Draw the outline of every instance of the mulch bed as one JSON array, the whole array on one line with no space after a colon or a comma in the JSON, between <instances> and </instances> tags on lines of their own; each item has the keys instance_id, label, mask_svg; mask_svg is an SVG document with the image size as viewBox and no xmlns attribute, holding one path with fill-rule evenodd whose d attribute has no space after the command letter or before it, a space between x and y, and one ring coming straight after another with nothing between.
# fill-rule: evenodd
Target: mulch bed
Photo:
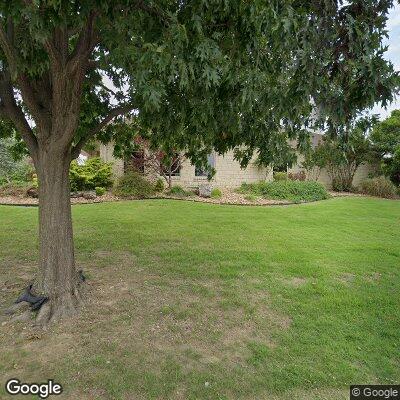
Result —
<instances>
[{"instance_id":1,"label":"mulch bed","mask_svg":"<svg viewBox=\"0 0 400 400\"><path fill-rule=\"evenodd\" d=\"M34 198L22 196L5 196L0 198L0 205L6 205L27 206L37 206L39 202L37 198ZM122 200L115 196L114 197L111 193L107 193L101 197L97 197L94 199L86 199L82 197L72 198L71 196L71 204L86 204L108 202L112 202Z\"/></svg>"},{"instance_id":2,"label":"mulch bed","mask_svg":"<svg viewBox=\"0 0 400 400\"><path fill-rule=\"evenodd\" d=\"M276 200L260 198L253 200L247 200L244 195L229 189L224 189L222 193L222 197L218 199L210 198L204 198L196 195L185 197L181 197L161 195L152 198L155 199L167 199L182 200L215 204L238 205L268 206L275 205L288 205L294 203L286 200ZM0 198L0 205L31 206L38 206L38 199L21 196L5 196ZM86 199L82 197L75 198L71 198L71 204L89 204L120 201L124 200L107 192L105 195L97 197L94 199ZM332 197L363 196L365 195L343 192L329 192Z\"/></svg>"}]
</instances>

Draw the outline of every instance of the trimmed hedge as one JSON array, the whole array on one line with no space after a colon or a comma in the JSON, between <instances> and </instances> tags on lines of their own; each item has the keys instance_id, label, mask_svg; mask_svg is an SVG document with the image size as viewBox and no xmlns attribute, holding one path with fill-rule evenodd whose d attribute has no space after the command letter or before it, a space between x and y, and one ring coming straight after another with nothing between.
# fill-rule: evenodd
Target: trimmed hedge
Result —
<instances>
[{"instance_id":1,"label":"trimmed hedge","mask_svg":"<svg viewBox=\"0 0 400 400\"><path fill-rule=\"evenodd\" d=\"M329 198L329 195L322 184L314 181L293 181L287 180L285 181L261 182L253 184L242 184L239 190L242 193L247 194L251 194L269 199L286 200L297 202L315 201Z\"/></svg>"},{"instance_id":2,"label":"trimmed hedge","mask_svg":"<svg viewBox=\"0 0 400 400\"><path fill-rule=\"evenodd\" d=\"M124 174L118 181L113 193L119 197L126 198L142 199L154 196L155 192L155 188L153 184L144 178L140 173L133 171Z\"/></svg>"}]
</instances>

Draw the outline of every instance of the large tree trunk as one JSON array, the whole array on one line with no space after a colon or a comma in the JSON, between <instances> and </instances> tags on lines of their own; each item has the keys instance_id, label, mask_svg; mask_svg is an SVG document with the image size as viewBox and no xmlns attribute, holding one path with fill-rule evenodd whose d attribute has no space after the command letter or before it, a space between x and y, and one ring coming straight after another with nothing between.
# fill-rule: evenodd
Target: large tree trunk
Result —
<instances>
[{"instance_id":1,"label":"large tree trunk","mask_svg":"<svg viewBox=\"0 0 400 400\"><path fill-rule=\"evenodd\" d=\"M71 211L69 175L70 155L64 151L45 150L39 151L37 170L39 183L39 244L40 266L37 287L40 292L50 300L43 306L38 317L46 322L51 319L57 319L76 313L79 297L79 286L80 280L75 267Z\"/></svg>"}]
</instances>

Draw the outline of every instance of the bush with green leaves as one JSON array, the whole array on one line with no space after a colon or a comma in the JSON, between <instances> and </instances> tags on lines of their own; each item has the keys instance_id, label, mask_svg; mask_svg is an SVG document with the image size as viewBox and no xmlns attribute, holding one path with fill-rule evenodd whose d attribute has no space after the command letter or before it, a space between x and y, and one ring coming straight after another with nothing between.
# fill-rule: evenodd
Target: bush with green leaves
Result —
<instances>
[{"instance_id":1,"label":"bush with green leaves","mask_svg":"<svg viewBox=\"0 0 400 400\"><path fill-rule=\"evenodd\" d=\"M400 110L394 110L389 117L375 125L375 126L370 136L373 146L373 150L382 163L382 170L385 175L390 178L393 183L400 186Z\"/></svg>"},{"instance_id":2,"label":"bush with green leaves","mask_svg":"<svg viewBox=\"0 0 400 400\"><path fill-rule=\"evenodd\" d=\"M382 163L382 169L386 176L388 176L394 184L399 185L400 185L400 143L395 149L394 147L393 153L391 157L384 158L384 160Z\"/></svg>"},{"instance_id":3,"label":"bush with green leaves","mask_svg":"<svg viewBox=\"0 0 400 400\"><path fill-rule=\"evenodd\" d=\"M380 197L387 198L395 198L397 195L397 189L395 185L391 181L391 180L383 176L367 179L361 182L360 187L360 192L367 195Z\"/></svg>"},{"instance_id":4,"label":"bush with green leaves","mask_svg":"<svg viewBox=\"0 0 400 400\"><path fill-rule=\"evenodd\" d=\"M192 194L188 191L187 191L179 185L174 185L169 189L168 194L173 196L180 197L187 197L191 195Z\"/></svg>"},{"instance_id":5,"label":"bush with green leaves","mask_svg":"<svg viewBox=\"0 0 400 400\"><path fill-rule=\"evenodd\" d=\"M120 197L125 198L141 199L148 198L154 196L155 192L154 185L143 177L143 175L135 171L131 171L124 174L118 181L116 186L114 190L114 194Z\"/></svg>"},{"instance_id":6,"label":"bush with green leaves","mask_svg":"<svg viewBox=\"0 0 400 400\"><path fill-rule=\"evenodd\" d=\"M31 186L28 182L18 181L13 181L9 183L0 184L0 197L3 196L8 196L25 197L27 192L27 191Z\"/></svg>"},{"instance_id":7,"label":"bush with green leaves","mask_svg":"<svg viewBox=\"0 0 400 400\"><path fill-rule=\"evenodd\" d=\"M255 196L259 196L270 199L285 200L296 202L316 201L329 198L329 194L327 193L326 189L321 183L313 181L293 181L287 180L285 181L262 182L251 184L242 184L239 190L242 193L247 195L251 194Z\"/></svg>"},{"instance_id":8,"label":"bush with green leaves","mask_svg":"<svg viewBox=\"0 0 400 400\"><path fill-rule=\"evenodd\" d=\"M163 179L159 178L158 178L155 184L155 188L156 192L163 192L165 188L164 182Z\"/></svg>"},{"instance_id":9,"label":"bush with green leaves","mask_svg":"<svg viewBox=\"0 0 400 400\"><path fill-rule=\"evenodd\" d=\"M257 200L257 196L255 194L249 193L250 194L246 194L244 197L245 200L253 202Z\"/></svg>"},{"instance_id":10,"label":"bush with green leaves","mask_svg":"<svg viewBox=\"0 0 400 400\"><path fill-rule=\"evenodd\" d=\"M94 190L98 187L108 188L112 186L113 182L112 164L104 162L99 158L97 157L88 159L83 165L79 165L76 161L71 162L70 175L71 191Z\"/></svg>"},{"instance_id":11,"label":"bush with green leaves","mask_svg":"<svg viewBox=\"0 0 400 400\"><path fill-rule=\"evenodd\" d=\"M106 193L106 189L103 187L95 187L95 190L96 196L102 196Z\"/></svg>"},{"instance_id":12,"label":"bush with green leaves","mask_svg":"<svg viewBox=\"0 0 400 400\"><path fill-rule=\"evenodd\" d=\"M6 183L10 184L13 182L21 183L24 182L29 182L31 179L33 171L33 167L28 163L26 158L21 158L15 159L13 151L13 146L15 145L15 141L9 138L2 138L0 141L0 185L6 184Z\"/></svg>"},{"instance_id":13,"label":"bush with green leaves","mask_svg":"<svg viewBox=\"0 0 400 400\"><path fill-rule=\"evenodd\" d=\"M218 199L220 199L222 196L222 192L219 188L215 188L211 190L211 198Z\"/></svg>"},{"instance_id":14,"label":"bush with green leaves","mask_svg":"<svg viewBox=\"0 0 400 400\"><path fill-rule=\"evenodd\" d=\"M279 171L275 172L274 171L273 176L275 181L284 181L288 180L288 176L287 172L277 172Z\"/></svg>"}]
</instances>

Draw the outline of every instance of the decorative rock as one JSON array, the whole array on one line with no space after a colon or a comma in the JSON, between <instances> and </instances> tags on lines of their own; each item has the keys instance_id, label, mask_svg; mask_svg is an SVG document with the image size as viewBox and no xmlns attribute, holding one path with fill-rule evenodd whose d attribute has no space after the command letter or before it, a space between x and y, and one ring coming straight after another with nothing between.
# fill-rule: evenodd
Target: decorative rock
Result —
<instances>
[{"instance_id":1,"label":"decorative rock","mask_svg":"<svg viewBox=\"0 0 400 400\"><path fill-rule=\"evenodd\" d=\"M87 200L92 200L97 198L95 197L97 197L95 192L94 191L90 191L88 192L84 192L82 197Z\"/></svg>"},{"instance_id":2,"label":"decorative rock","mask_svg":"<svg viewBox=\"0 0 400 400\"><path fill-rule=\"evenodd\" d=\"M199 196L201 197L210 198L211 196L212 186L209 184L203 184L199 185Z\"/></svg>"},{"instance_id":3,"label":"decorative rock","mask_svg":"<svg viewBox=\"0 0 400 400\"><path fill-rule=\"evenodd\" d=\"M28 310L29 310L30 304L24 301L23 302L17 303L14 304L7 309L5 310L4 314L9 315L16 314L14 313L24 312Z\"/></svg>"}]
</instances>

